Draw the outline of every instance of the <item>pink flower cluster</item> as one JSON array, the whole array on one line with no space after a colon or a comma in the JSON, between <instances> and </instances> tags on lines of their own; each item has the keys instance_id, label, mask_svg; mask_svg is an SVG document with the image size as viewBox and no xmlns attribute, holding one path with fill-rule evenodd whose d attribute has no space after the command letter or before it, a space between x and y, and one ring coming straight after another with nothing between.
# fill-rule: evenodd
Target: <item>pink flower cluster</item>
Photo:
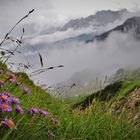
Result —
<instances>
[{"instance_id":1,"label":"pink flower cluster","mask_svg":"<svg viewBox=\"0 0 140 140\"><path fill-rule=\"evenodd\" d=\"M20 105L20 99L14 96L10 93L6 91L5 91L1 93L0 94L0 113L6 116L7 114L7 112L17 111L20 114L24 114L24 111ZM31 93L31 90L30 90L26 87L19 84L15 74L13 73L7 72L9 73L6 73L7 78L6 79L5 81L0 80L0 86L1 88L6 85L10 82L11 82L15 84L17 85L15 86L20 86L23 91L23 93ZM10 128L15 128L15 125L12 119L7 117L5 117L5 119L0 118L0 124L4 124L8 126ZM1 74L3 72L1 68L0 71Z\"/></svg>"},{"instance_id":2,"label":"pink flower cluster","mask_svg":"<svg viewBox=\"0 0 140 140\"><path fill-rule=\"evenodd\" d=\"M5 118L1 118L0 116L0 127L1 125L5 125L10 128L12 129L17 127L16 126L12 118L8 118L7 115L10 112L15 111L22 115L26 112L20 105L21 102L20 99L12 95L13 94L6 91L0 93L0 114L3 114L1 115L6 117ZM24 86L19 83L16 77L16 74L8 72L6 75L7 77L5 81L0 80L0 88L1 88L6 85L10 83L8 82L15 84L15 89L18 85L22 91L22 96L19 98L23 98L21 97L26 94L30 94L31 92L31 90L27 87ZM43 116L49 116L52 122L55 124L59 123L58 122L55 118L50 117L51 116L49 112L39 108L33 108L28 110L27 109L27 114L28 113L33 116L33 115L38 114L42 115ZM48 137L53 137L55 136L53 131L49 130L48 131ZM1 70L0 68L0 75L3 71L2 68Z\"/></svg>"}]
</instances>

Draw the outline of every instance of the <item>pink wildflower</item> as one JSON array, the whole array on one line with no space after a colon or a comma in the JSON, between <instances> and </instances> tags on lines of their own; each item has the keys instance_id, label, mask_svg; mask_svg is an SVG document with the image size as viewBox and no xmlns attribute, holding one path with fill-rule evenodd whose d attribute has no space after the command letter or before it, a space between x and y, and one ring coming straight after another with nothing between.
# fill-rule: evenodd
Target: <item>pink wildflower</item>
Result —
<instances>
[{"instance_id":1,"label":"pink wildflower","mask_svg":"<svg viewBox=\"0 0 140 140\"><path fill-rule=\"evenodd\" d=\"M11 112L12 111L12 107L9 105L5 103L0 103L0 107L2 110L2 112L7 111L7 112Z\"/></svg>"},{"instance_id":2,"label":"pink wildflower","mask_svg":"<svg viewBox=\"0 0 140 140\"><path fill-rule=\"evenodd\" d=\"M4 124L8 126L8 127L12 129L12 128L16 128L16 127L12 119L10 118L11 119L6 118L1 122Z\"/></svg>"},{"instance_id":3,"label":"pink wildflower","mask_svg":"<svg viewBox=\"0 0 140 140\"><path fill-rule=\"evenodd\" d=\"M24 110L18 105L16 105L16 110L21 114L25 113L24 112Z\"/></svg>"}]
</instances>

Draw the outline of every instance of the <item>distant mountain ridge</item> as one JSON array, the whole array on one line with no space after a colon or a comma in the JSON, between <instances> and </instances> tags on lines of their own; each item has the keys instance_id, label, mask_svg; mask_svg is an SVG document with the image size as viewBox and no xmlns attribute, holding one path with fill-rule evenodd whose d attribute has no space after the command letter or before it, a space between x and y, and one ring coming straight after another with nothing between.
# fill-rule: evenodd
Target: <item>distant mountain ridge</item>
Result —
<instances>
[{"instance_id":1,"label":"distant mountain ridge","mask_svg":"<svg viewBox=\"0 0 140 140\"><path fill-rule=\"evenodd\" d=\"M126 10L128 9L123 9L119 11L104 10L96 12L96 14L95 15L91 15L85 18L83 18L71 20L62 27L61 31L64 31L70 28L76 29L76 30L80 28L85 28L91 26L105 26L110 23L112 23L116 20L120 20L119 19L121 20L123 15L126 14L130 13Z\"/></svg>"},{"instance_id":2,"label":"distant mountain ridge","mask_svg":"<svg viewBox=\"0 0 140 140\"><path fill-rule=\"evenodd\" d=\"M94 33L93 32L86 34L82 34L76 37L73 37L66 39L54 42L58 45L59 44L61 44L60 47L62 44L62 42L65 44L69 42L76 41L83 41L87 43L90 42L95 41L93 40L101 41L105 40L112 32L129 33L130 30L131 34L135 37L133 38L140 39L140 17L136 16L133 17L129 18L122 24L110 30L100 34L101 33L96 33L98 32Z\"/></svg>"},{"instance_id":3,"label":"distant mountain ridge","mask_svg":"<svg viewBox=\"0 0 140 140\"><path fill-rule=\"evenodd\" d=\"M87 17L83 18L83 17L75 19L73 19L69 21L64 24L57 24L55 23L51 25L46 23L42 24L32 23L28 23L21 25L20 28L23 26L25 29L27 35L33 35L40 34L38 35L52 34L59 31L59 32L68 31L66 30L71 29L75 30L84 29L90 27L93 29L100 28L101 26L105 26L110 23L110 24L116 21L116 20L120 20L126 15L130 13L127 9L123 9L121 10L116 11L106 10L98 11L93 15L91 15Z\"/></svg>"},{"instance_id":4,"label":"distant mountain ridge","mask_svg":"<svg viewBox=\"0 0 140 140\"><path fill-rule=\"evenodd\" d=\"M100 35L96 36L92 39L91 40L87 40L87 42L91 42L95 40L99 40L98 41L106 39L110 34L110 33L118 31L118 32L127 33L131 30L133 32L131 32L136 39L140 39L140 17L137 17L133 16L135 17L129 18L123 23L123 24L116 27L115 28L108 31Z\"/></svg>"},{"instance_id":5,"label":"distant mountain ridge","mask_svg":"<svg viewBox=\"0 0 140 140\"><path fill-rule=\"evenodd\" d=\"M126 15L130 13L127 9L122 9L117 11L107 10L98 11L93 15L91 15L87 17L83 18L83 17L75 19L73 19L69 21L60 27L53 27L53 26L49 28L47 28L45 27L43 31L42 30L41 34L49 34L53 33L57 31L67 31L69 29L77 30L90 27L93 29L100 28L102 26L107 26L105 25L110 24L116 21L117 20L122 20L124 15Z\"/></svg>"},{"instance_id":6,"label":"distant mountain ridge","mask_svg":"<svg viewBox=\"0 0 140 140\"><path fill-rule=\"evenodd\" d=\"M88 43L95 41L93 40L101 41L105 40L110 34L114 32L127 33L131 32L131 33L134 37L135 38L139 40L140 38L140 18L139 16L136 16L129 18L122 24L110 30L103 33L104 32L99 33L101 32L92 32L91 30L91 33L84 33L79 35L75 37L70 37L63 39L59 39L61 40L54 41L50 43L49 42L41 43L42 42L34 44L35 47L36 45L36 48L40 48L40 46L42 46L41 48L45 48L46 46L50 48L55 47L62 47L60 48L67 46L68 43L71 42L82 41ZM29 45L28 43L27 46Z\"/></svg>"}]
</instances>

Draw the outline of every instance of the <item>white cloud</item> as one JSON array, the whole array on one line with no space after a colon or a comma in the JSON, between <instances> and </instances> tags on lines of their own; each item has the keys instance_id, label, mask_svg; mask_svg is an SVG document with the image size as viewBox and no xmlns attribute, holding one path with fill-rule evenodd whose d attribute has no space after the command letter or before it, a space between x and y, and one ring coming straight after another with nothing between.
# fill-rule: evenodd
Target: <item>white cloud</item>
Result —
<instances>
[{"instance_id":1,"label":"white cloud","mask_svg":"<svg viewBox=\"0 0 140 140\"><path fill-rule=\"evenodd\" d=\"M54 8L52 2L49 0L17 0L1 0L0 3L0 11L1 15L0 20L0 35L1 35L8 32L11 27L20 19L27 14L30 10L35 9L34 13L31 14L29 18L26 18L23 22L24 24L28 22L29 24L29 22L38 24L38 25L51 24L55 22L57 22L58 19L56 14L54 10Z\"/></svg>"},{"instance_id":2,"label":"white cloud","mask_svg":"<svg viewBox=\"0 0 140 140\"><path fill-rule=\"evenodd\" d=\"M140 65L140 54L139 56L140 48L140 42L135 40L131 35L124 34L118 33L112 33L108 38L106 41L100 42L89 43L89 44L78 42L68 42L64 48L58 48L56 47L52 49L48 52L47 48L42 50L40 50L40 52L43 58L44 66L45 67L61 65L64 65L64 68L52 70L48 71L32 78L37 79L38 79L44 83L50 84L54 84L65 81L71 77L74 73L85 71L84 75L86 75L91 78L92 77L87 74L89 74L87 70L91 70L90 74L92 74L94 79L96 76L109 75L111 74L120 68L131 67L139 67ZM38 57L37 53L32 52L32 53L25 54L28 58L31 64L34 65L34 68L39 69L40 67L39 57ZM15 60L21 61L21 57L17 57L19 58Z\"/></svg>"}]
</instances>

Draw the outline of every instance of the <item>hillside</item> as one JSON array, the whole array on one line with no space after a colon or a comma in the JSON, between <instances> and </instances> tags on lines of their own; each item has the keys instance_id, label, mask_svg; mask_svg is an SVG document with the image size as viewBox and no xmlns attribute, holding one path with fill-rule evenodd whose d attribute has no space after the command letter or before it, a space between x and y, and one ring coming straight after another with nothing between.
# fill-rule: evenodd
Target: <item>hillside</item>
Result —
<instances>
[{"instance_id":1,"label":"hillside","mask_svg":"<svg viewBox=\"0 0 140 140\"><path fill-rule=\"evenodd\" d=\"M117 72L111 76L108 80L110 83L113 83L117 81L127 80L131 80L135 79L139 80L140 78L140 68L134 68L132 69L121 69L117 70Z\"/></svg>"},{"instance_id":2,"label":"hillside","mask_svg":"<svg viewBox=\"0 0 140 140\"><path fill-rule=\"evenodd\" d=\"M114 116L114 112L112 112L110 106L110 102L106 101L106 99L110 99L114 96L117 101L113 101L116 105L115 107L117 111L122 111L118 108L122 105L121 99L126 96L130 100L134 100L129 97L129 93L134 89L136 85L140 85L140 81L119 82L109 86L104 89L100 94L106 93L102 96L101 101L95 100L90 107L85 110L86 111L71 108L71 104L75 101L80 99L74 99L70 102L66 101L62 101L50 96L50 94L39 87L38 87L30 80L26 74L22 73L17 73L16 76L19 82L23 85L28 87L32 92L23 96L19 86L18 88L14 83L9 83L5 86L1 86L0 90L2 95L5 90L9 92L20 99L22 108L25 110L24 114L18 114L13 110L11 114L7 113L6 117L11 117L14 121L18 129L10 129L3 124L1 126L0 137L3 139L12 140L39 139L45 140L46 139L61 139L66 140L79 139L83 140L87 139L92 140L93 138L99 140L104 139L108 140L109 139L130 139L134 138L136 140L140 138L139 132L139 128L134 125L135 121L125 117L118 115L118 117ZM45 110L50 113L46 115L41 115L37 113L33 115L28 114L27 111L30 108L40 108ZM3 71L0 75L2 80L4 81L6 72L12 72L8 70L5 65L1 64L0 66ZM127 107L127 103L125 102L125 106ZM3 113L1 117L5 115ZM98 97L98 94L95 95ZM93 95L90 96L93 98Z\"/></svg>"},{"instance_id":3,"label":"hillside","mask_svg":"<svg viewBox=\"0 0 140 140\"><path fill-rule=\"evenodd\" d=\"M88 108L93 105L96 99L104 104L105 103L110 104L110 108L111 107L113 112L117 115L123 114L124 115L129 118L131 118L138 122L139 124L140 120L139 107L140 99L140 80L131 80L129 81L121 81L114 83L95 93L91 94L91 95L86 97L85 99L78 103L74 105L73 104L73 108L79 108L83 110L84 110Z\"/></svg>"}]
</instances>

